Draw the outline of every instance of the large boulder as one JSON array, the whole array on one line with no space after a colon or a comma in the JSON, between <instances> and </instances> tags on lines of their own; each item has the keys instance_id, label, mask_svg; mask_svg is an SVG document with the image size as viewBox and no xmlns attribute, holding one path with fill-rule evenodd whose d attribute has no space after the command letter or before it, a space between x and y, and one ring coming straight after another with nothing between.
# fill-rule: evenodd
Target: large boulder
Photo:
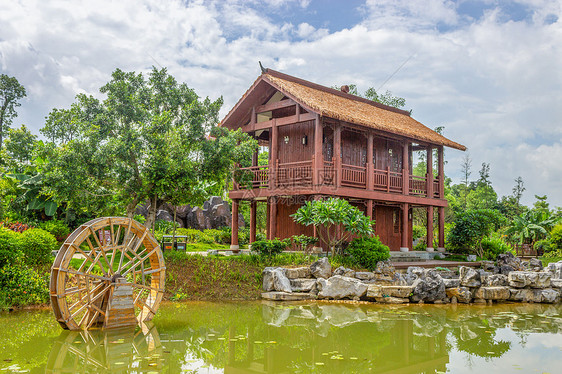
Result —
<instances>
[{"instance_id":1,"label":"large boulder","mask_svg":"<svg viewBox=\"0 0 562 374\"><path fill-rule=\"evenodd\" d=\"M444 283L446 288L456 288L460 286L460 279L458 278L450 278L452 279L443 278Z\"/></svg>"},{"instance_id":2,"label":"large boulder","mask_svg":"<svg viewBox=\"0 0 562 374\"><path fill-rule=\"evenodd\" d=\"M482 282L482 286L489 287L507 286L508 284L508 278L506 275L502 274L490 274L492 275L487 275L481 278Z\"/></svg>"},{"instance_id":3,"label":"large boulder","mask_svg":"<svg viewBox=\"0 0 562 374\"><path fill-rule=\"evenodd\" d=\"M509 272L508 279L509 285L514 288L522 288L526 287L539 288L545 288L550 287L552 274L549 272L542 272L520 271Z\"/></svg>"},{"instance_id":4,"label":"large boulder","mask_svg":"<svg viewBox=\"0 0 562 374\"><path fill-rule=\"evenodd\" d=\"M386 261L381 261L377 262L374 272L375 274L379 274L387 276L392 276L394 275L396 271L390 260L384 260Z\"/></svg>"},{"instance_id":5,"label":"large boulder","mask_svg":"<svg viewBox=\"0 0 562 374\"><path fill-rule=\"evenodd\" d=\"M290 279L290 285L293 292L311 292L315 290L316 288L316 279L306 278L298 278L296 279Z\"/></svg>"},{"instance_id":6,"label":"large boulder","mask_svg":"<svg viewBox=\"0 0 562 374\"><path fill-rule=\"evenodd\" d=\"M370 284L368 287L366 296L369 298L374 298L378 301L383 301L379 299L391 297L406 299L410 297L413 291L413 286L388 286L382 285Z\"/></svg>"},{"instance_id":7,"label":"large boulder","mask_svg":"<svg viewBox=\"0 0 562 374\"><path fill-rule=\"evenodd\" d=\"M366 294L368 286L359 280L354 278L346 277L337 275L327 279L321 278L317 279L318 297L321 298L337 299L352 298L360 298Z\"/></svg>"},{"instance_id":8,"label":"large boulder","mask_svg":"<svg viewBox=\"0 0 562 374\"><path fill-rule=\"evenodd\" d=\"M156 216L156 220L173 221L173 215L169 212L166 210L162 209L158 211Z\"/></svg>"},{"instance_id":9,"label":"large boulder","mask_svg":"<svg viewBox=\"0 0 562 374\"><path fill-rule=\"evenodd\" d=\"M322 278L326 279L331 277L332 274L331 267L330 263L327 257L323 257L312 264L310 266L310 273L316 278Z\"/></svg>"},{"instance_id":10,"label":"large boulder","mask_svg":"<svg viewBox=\"0 0 562 374\"><path fill-rule=\"evenodd\" d=\"M528 263L529 270L532 271L539 272L543 271L543 268L542 261L536 258L531 258Z\"/></svg>"},{"instance_id":11,"label":"large boulder","mask_svg":"<svg viewBox=\"0 0 562 374\"><path fill-rule=\"evenodd\" d=\"M552 274L552 279L562 279L562 261L558 261L560 262L553 263L549 263L546 270Z\"/></svg>"},{"instance_id":12,"label":"large boulder","mask_svg":"<svg viewBox=\"0 0 562 374\"><path fill-rule=\"evenodd\" d=\"M425 269L420 278L413 282L413 293L410 299L415 302L423 301L426 302L433 302L444 299L446 298L445 285L440 275L433 269Z\"/></svg>"},{"instance_id":13,"label":"large boulder","mask_svg":"<svg viewBox=\"0 0 562 374\"><path fill-rule=\"evenodd\" d=\"M481 266L484 271L494 274L496 274L499 272L499 268L497 267L493 261L481 261Z\"/></svg>"},{"instance_id":14,"label":"large boulder","mask_svg":"<svg viewBox=\"0 0 562 374\"><path fill-rule=\"evenodd\" d=\"M481 277L479 272L474 269L469 267L461 266L459 269L459 273L460 285L466 287L479 287L481 284Z\"/></svg>"},{"instance_id":15,"label":"large boulder","mask_svg":"<svg viewBox=\"0 0 562 374\"><path fill-rule=\"evenodd\" d=\"M556 303L560 301L560 291L553 289L549 288L545 289L517 288L509 288L510 294L509 300L512 301L533 302L538 303Z\"/></svg>"},{"instance_id":16,"label":"large boulder","mask_svg":"<svg viewBox=\"0 0 562 374\"><path fill-rule=\"evenodd\" d=\"M310 272L310 268L308 267L299 267L297 268L286 268L286 274L287 278L291 279L304 278L309 278L311 274Z\"/></svg>"},{"instance_id":17,"label":"large boulder","mask_svg":"<svg viewBox=\"0 0 562 374\"><path fill-rule=\"evenodd\" d=\"M497 257L497 266L499 267L502 274L507 274L512 271L520 271L524 270L521 261L518 257L515 257L512 253L508 252L508 253L499 254Z\"/></svg>"},{"instance_id":18,"label":"large boulder","mask_svg":"<svg viewBox=\"0 0 562 374\"><path fill-rule=\"evenodd\" d=\"M410 266L411 267L408 267L405 276L404 274L404 279L407 285L413 285L424 273L424 268L420 267L418 267Z\"/></svg>"},{"instance_id":19,"label":"large boulder","mask_svg":"<svg viewBox=\"0 0 562 374\"><path fill-rule=\"evenodd\" d=\"M354 270L341 266L334 270L333 275L340 275L353 278L353 276L354 278L356 273L355 270Z\"/></svg>"},{"instance_id":20,"label":"large boulder","mask_svg":"<svg viewBox=\"0 0 562 374\"><path fill-rule=\"evenodd\" d=\"M465 287L453 287L455 288L450 288L446 289L446 296L452 299L455 298L458 302L468 304L472 299L472 294L469 288Z\"/></svg>"},{"instance_id":21,"label":"large boulder","mask_svg":"<svg viewBox=\"0 0 562 374\"><path fill-rule=\"evenodd\" d=\"M372 272L356 272L355 274L355 278L356 278L363 281L369 281L375 278L375 274Z\"/></svg>"},{"instance_id":22,"label":"large boulder","mask_svg":"<svg viewBox=\"0 0 562 374\"><path fill-rule=\"evenodd\" d=\"M510 292L509 287L499 286L497 287L482 287L478 288L474 294L474 297L478 299L493 300L506 300L510 298Z\"/></svg>"},{"instance_id":23,"label":"large boulder","mask_svg":"<svg viewBox=\"0 0 562 374\"><path fill-rule=\"evenodd\" d=\"M286 277L285 273L285 269L281 268L266 267L263 271L262 276L263 274L263 290L267 292L272 291L279 291L291 293L292 291L290 280Z\"/></svg>"}]
</instances>

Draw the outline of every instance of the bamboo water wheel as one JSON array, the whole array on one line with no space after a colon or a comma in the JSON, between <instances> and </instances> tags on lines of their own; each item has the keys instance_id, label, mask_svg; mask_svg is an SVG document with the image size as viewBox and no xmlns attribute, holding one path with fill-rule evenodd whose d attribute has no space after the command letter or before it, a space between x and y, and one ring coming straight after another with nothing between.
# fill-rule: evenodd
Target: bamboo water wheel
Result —
<instances>
[{"instance_id":1,"label":"bamboo water wheel","mask_svg":"<svg viewBox=\"0 0 562 374\"><path fill-rule=\"evenodd\" d=\"M162 251L149 229L132 219L120 217L106 217L94 219L82 225L69 236L59 250L51 270L50 289L51 305L57 320L64 329L77 330L95 327L111 328L131 325L151 320L156 313L163 296L165 277L165 266Z\"/></svg>"}]
</instances>

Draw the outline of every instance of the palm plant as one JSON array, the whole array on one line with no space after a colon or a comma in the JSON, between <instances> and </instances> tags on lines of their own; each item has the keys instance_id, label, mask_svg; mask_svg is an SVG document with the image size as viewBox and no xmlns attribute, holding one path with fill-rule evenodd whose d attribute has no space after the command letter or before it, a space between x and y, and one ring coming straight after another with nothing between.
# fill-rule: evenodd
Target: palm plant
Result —
<instances>
[{"instance_id":1,"label":"palm plant","mask_svg":"<svg viewBox=\"0 0 562 374\"><path fill-rule=\"evenodd\" d=\"M513 242L517 242L520 244L530 244L532 247L536 241L545 238L550 230L560 221L560 218L553 215L548 211L528 211L514 218L513 223L506 231L506 234L511 238Z\"/></svg>"}]
</instances>

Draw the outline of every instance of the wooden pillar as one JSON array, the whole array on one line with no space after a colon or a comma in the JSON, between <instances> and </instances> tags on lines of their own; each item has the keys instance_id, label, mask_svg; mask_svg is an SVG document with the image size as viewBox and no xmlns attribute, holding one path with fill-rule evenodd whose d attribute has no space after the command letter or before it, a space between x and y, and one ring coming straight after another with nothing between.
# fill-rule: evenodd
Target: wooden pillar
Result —
<instances>
[{"instance_id":1,"label":"wooden pillar","mask_svg":"<svg viewBox=\"0 0 562 374\"><path fill-rule=\"evenodd\" d=\"M438 170L439 192L439 198L443 199L444 197L444 151L443 146L439 146L438 149Z\"/></svg>"},{"instance_id":2,"label":"wooden pillar","mask_svg":"<svg viewBox=\"0 0 562 374\"><path fill-rule=\"evenodd\" d=\"M437 250L440 252L445 252L445 235L444 231L445 221L445 208L443 207L439 207L438 210L438 246Z\"/></svg>"},{"instance_id":3,"label":"wooden pillar","mask_svg":"<svg viewBox=\"0 0 562 374\"><path fill-rule=\"evenodd\" d=\"M270 148L269 171L269 185L270 189L274 189L276 186L276 178L277 172L276 167L278 163L278 128L276 123L276 119L273 119L270 138Z\"/></svg>"},{"instance_id":4,"label":"wooden pillar","mask_svg":"<svg viewBox=\"0 0 562 374\"><path fill-rule=\"evenodd\" d=\"M250 244L256 241L256 227L257 223L256 221L257 201L255 200L251 200L250 203L250 233L249 242Z\"/></svg>"},{"instance_id":5,"label":"wooden pillar","mask_svg":"<svg viewBox=\"0 0 562 374\"><path fill-rule=\"evenodd\" d=\"M368 199L366 203L366 214L369 218L373 219L373 200L369 199Z\"/></svg>"},{"instance_id":6,"label":"wooden pillar","mask_svg":"<svg viewBox=\"0 0 562 374\"><path fill-rule=\"evenodd\" d=\"M232 211L231 242L230 249L233 250L239 250L238 235L238 214L239 200L237 199L233 199L232 202Z\"/></svg>"},{"instance_id":7,"label":"wooden pillar","mask_svg":"<svg viewBox=\"0 0 562 374\"><path fill-rule=\"evenodd\" d=\"M374 173L373 156L373 147L374 137L373 133L369 132L367 136L367 147L366 166L365 164L366 170L366 186L367 190L373 190L374 182L373 171ZM372 205L372 200L371 203Z\"/></svg>"},{"instance_id":8,"label":"wooden pillar","mask_svg":"<svg viewBox=\"0 0 562 374\"><path fill-rule=\"evenodd\" d=\"M433 198L433 166L432 153L432 149L431 145L428 145L427 150L427 159L426 157L427 165L427 170L426 174L427 188L426 187L427 193L427 197L429 198Z\"/></svg>"},{"instance_id":9,"label":"wooden pillar","mask_svg":"<svg viewBox=\"0 0 562 374\"><path fill-rule=\"evenodd\" d=\"M341 157L342 153L341 132L341 124L335 124L334 135L334 165L336 180L336 186L337 188L341 187L342 165L342 161Z\"/></svg>"},{"instance_id":10,"label":"wooden pillar","mask_svg":"<svg viewBox=\"0 0 562 374\"><path fill-rule=\"evenodd\" d=\"M269 221L270 229L269 231L270 235L270 240L275 239L276 235L276 228L277 204L277 200L275 197L271 197L270 200L270 217Z\"/></svg>"},{"instance_id":11,"label":"wooden pillar","mask_svg":"<svg viewBox=\"0 0 562 374\"><path fill-rule=\"evenodd\" d=\"M409 173L409 142L405 141L403 145L402 166L402 191L403 195L409 195L409 182L410 178Z\"/></svg>"},{"instance_id":12,"label":"wooden pillar","mask_svg":"<svg viewBox=\"0 0 562 374\"><path fill-rule=\"evenodd\" d=\"M322 142L323 140L323 130L321 120L319 115L316 115L315 123L314 142L314 163L313 168L314 172L313 177L313 186L319 186L321 182L321 171L323 168Z\"/></svg>"},{"instance_id":13,"label":"wooden pillar","mask_svg":"<svg viewBox=\"0 0 562 374\"><path fill-rule=\"evenodd\" d=\"M408 240L409 235L408 231L409 227L409 204L405 202L402 206L402 223L401 240L401 244L400 251L404 252L408 252L410 250Z\"/></svg>"},{"instance_id":14,"label":"wooden pillar","mask_svg":"<svg viewBox=\"0 0 562 374\"><path fill-rule=\"evenodd\" d=\"M433 219L434 215L433 206L428 206L427 209L427 232L426 236L427 240L427 244L426 251L431 252L435 251L434 250L433 245L433 238L434 240L433 231Z\"/></svg>"}]
</instances>

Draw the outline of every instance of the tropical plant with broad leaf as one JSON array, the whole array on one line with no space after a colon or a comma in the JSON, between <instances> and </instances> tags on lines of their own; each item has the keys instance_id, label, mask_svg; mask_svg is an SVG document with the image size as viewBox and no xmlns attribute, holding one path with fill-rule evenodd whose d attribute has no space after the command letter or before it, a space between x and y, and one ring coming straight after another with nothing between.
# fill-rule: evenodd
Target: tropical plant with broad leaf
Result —
<instances>
[{"instance_id":1,"label":"tropical plant with broad leaf","mask_svg":"<svg viewBox=\"0 0 562 374\"><path fill-rule=\"evenodd\" d=\"M506 231L506 234L510 237L511 241L521 244L529 244L533 245L537 241L546 238L549 232L560 220L560 218L555 216L549 211L541 211L536 210L526 212L514 218L513 223Z\"/></svg>"},{"instance_id":2,"label":"tropical plant with broad leaf","mask_svg":"<svg viewBox=\"0 0 562 374\"><path fill-rule=\"evenodd\" d=\"M320 200L308 201L291 216L297 223L307 226L311 225L316 227L319 238L323 242L330 248L332 255L336 254L336 249L352 235L355 234L363 236L374 234L373 226L374 222L357 208L351 205L348 201L336 198L329 198L324 200ZM338 236L338 226L342 227L341 234Z\"/></svg>"}]
</instances>

